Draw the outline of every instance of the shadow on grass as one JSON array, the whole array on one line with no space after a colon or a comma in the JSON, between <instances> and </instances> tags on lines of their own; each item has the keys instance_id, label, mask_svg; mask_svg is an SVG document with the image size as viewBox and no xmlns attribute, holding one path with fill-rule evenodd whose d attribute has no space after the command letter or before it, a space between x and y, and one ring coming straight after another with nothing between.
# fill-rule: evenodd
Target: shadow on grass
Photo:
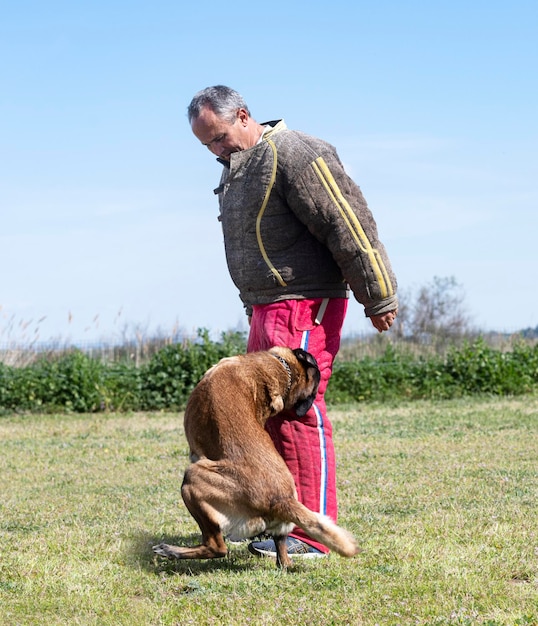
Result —
<instances>
[{"instance_id":1,"label":"shadow on grass","mask_svg":"<svg viewBox=\"0 0 538 626\"><path fill-rule=\"evenodd\" d=\"M159 575L166 574L183 574L191 576L196 576L214 571L223 571L236 572L254 569L262 563L271 567L276 568L274 559L255 557L248 552L246 542L238 546L228 546L228 554L223 558L202 560L196 559L168 559L153 553L153 546L164 542L172 545L187 546L197 545L201 539L200 534L180 535L156 535L144 530L138 529L129 539L126 557L127 562L134 567L140 567L145 570Z\"/></svg>"}]
</instances>

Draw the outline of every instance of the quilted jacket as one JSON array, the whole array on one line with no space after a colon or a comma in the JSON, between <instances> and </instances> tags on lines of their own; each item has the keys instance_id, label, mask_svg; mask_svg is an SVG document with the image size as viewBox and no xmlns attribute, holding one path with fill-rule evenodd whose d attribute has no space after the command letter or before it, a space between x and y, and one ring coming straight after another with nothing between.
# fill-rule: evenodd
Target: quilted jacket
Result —
<instances>
[{"instance_id":1,"label":"quilted jacket","mask_svg":"<svg viewBox=\"0 0 538 626\"><path fill-rule=\"evenodd\" d=\"M228 268L248 313L254 304L266 304L285 299L300 299L324 297L347 297L350 287L356 299L364 306L367 317L387 312L397 308L396 280L384 247L379 240L375 221L359 188L346 173L334 147L324 141L297 131L289 130L283 120L266 123L266 131L258 144L248 149L231 154L230 161L218 160L224 165L220 185L214 192L218 195Z\"/></svg>"}]
</instances>

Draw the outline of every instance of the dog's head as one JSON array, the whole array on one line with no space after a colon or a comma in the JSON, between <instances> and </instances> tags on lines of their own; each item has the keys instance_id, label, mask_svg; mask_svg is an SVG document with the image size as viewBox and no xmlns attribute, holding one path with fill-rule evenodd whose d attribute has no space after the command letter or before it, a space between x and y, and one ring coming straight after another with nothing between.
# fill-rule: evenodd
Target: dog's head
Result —
<instances>
[{"instance_id":1,"label":"dog's head","mask_svg":"<svg viewBox=\"0 0 538 626\"><path fill-rule=\"evenodd\" d=\"M280 347L270 349L273 354L286 361L290 369L291 375L290 386L286 403L286 407L295 410L297 416L301 417L305 415L311 407L315 399L320 381L320 372L315 358L309 353L302 349L292 349Z\"/></svg>"}]
</instances>

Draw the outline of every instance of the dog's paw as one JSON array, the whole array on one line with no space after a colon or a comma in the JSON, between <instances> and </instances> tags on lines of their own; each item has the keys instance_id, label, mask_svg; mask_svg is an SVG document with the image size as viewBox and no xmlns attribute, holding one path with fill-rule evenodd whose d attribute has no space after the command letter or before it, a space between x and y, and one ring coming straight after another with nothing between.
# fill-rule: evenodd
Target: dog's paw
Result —
<instances>
[{"instance_id":1,"label":"dog's paw","mask_svg":"<svg viewBox=\"0 0 538 626\"><path fill-rule=\"evenodd\" d=\"M162 543L152 547L154 553L168 558L178 558L172 546L164 543Z\"/></svg>"}]
</instances>

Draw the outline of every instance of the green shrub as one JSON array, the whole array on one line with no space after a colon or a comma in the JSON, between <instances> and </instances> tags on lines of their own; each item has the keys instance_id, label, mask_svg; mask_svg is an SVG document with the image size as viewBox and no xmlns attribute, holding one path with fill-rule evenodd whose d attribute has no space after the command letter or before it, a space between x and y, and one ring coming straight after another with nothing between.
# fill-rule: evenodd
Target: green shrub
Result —
<instances>
[{"instance_id":1,"label":"green shrub","mask_svg":"<svg viewBox=\"0 0 538 626\"><path fill-rule=\"evenodd\" d=\"M106 410L123 411L133 411L140 410L142 406L141 402L142 386L142 370L127 362L115 362L107 365L103 377L102 384L99 389L102 399L102 408Z\"/></svg>"},{"instance_id":2,"label":"green shrub","mask_svg":"<svg viewBox=\"0 0 538 626\"><path fill-rule=\"evenodd\" d=\"M535 391L538 381L538 346L530 346L522 343L516 345L511 352L503 352L489 347L481 338L472 343L466 343L463 347L450 350L444 359L434 356L427 359L421 357L417 359L388 347L380 359L365 358L359 361L336 362L327 393L327 401L334 403L344 403L365 400L385 401L396 398L409 399L447 399L477 394L502 395L518 395Z\"/></svg>"},{"instance_id":3,"label":"green shrub","mask_svg":"<svg viewBox=\"0 0 538 626\"><path fill-rule=\"evenodd\" d=\"M156 353L149 362L139 367L130 362L103 362L75 349L55 357L42 358L30 365L18 368L0 364L0 411L67 411L77 412L182 409L194 387L206 371L223 357L244 353L246 349L245 336L241 333L223 334L220 342L211 341L207 330L200 330L196 341L167 346ZM416 357L402 349L395 349L389 342L382 356L335 362L333 373L327 392L327 402L334 404L362 401L391 401L403 399L448 399L478 394L499 395L519 395L536 391L538 383L538 346L522 342L506 352L494 349L480 339L448 351L446 356Z\"/></svg>"},{"instance_id":4,"label":"green shrub","mask_svg":"<svg viewBox=\"0 0 538 626\"><path fill-rule=\"evenodd\" d=\"M398 397L411 398L416 396L415 383L420 377L421 363L414 361L412 356L402 351L397 351L389 344L380 358L365 357L361 360L351 361L335 361L332 377L327 392L327 401L334 403L344 403L368 400L376 400L387 401Z\"/></svg>"},{"instance_id":5,"label":"green shrub","mask_svg":"<svg viewBox=\"0 0 538 626\"><path fill-rule=\"evenodd\" d=\"M14 404L15 397L14 396L14 389L15 369L0 362L0 409L6 410L17 408Z\"/></svg>"},{"instance_id":6,"label":"green shrub","mask_svg":"<svg viewBox=\"0 0 538 626\"><path fill-rule=\"evenodd\" d=\"M224 334L221 343L212 342L209 338L208 330L198 330L198 342L172 345L161 349L150 361L147 365L141 368L141 408L145 410L166 409L178 409L184 407L191 392L206 371L222 358L246 351L244 338L240 333Z\"/></svg>"},{"instance_id":7,"label":"green shrub","mask_svg":"<svg viewBox=\"0 0 538 626\"><path fill-rule=\"evenodd\" d=\"M517 395L531 391L537 380L537 349L528 346L516 345L512 352L501 352L490 347L480 338L471 344L466 344L462 349L450 351L447 356L446 363L447 371L461 389L464 395L480 393L499 395Z\"/></svg>"},{"instance_id":8,"label":"green shrub","mask_svg":"<svg viewBox=\"0 0 538 626\"><path fill-rule=\"evenodd\" d=\"M461 392L448 371L447 373L444 361L437 357L433 357L429 359L419 359L409 364L409 373L408 388L409 392L406 397L410 399L429 399L436 400L453 398L461 396Z\"/></svg>"},{"instance_id":9,"label":"green shrub","mask_svg":"<svg viewBox=\"0 0 538 626\"><path fill-rule=\"evenodd\" d=\"M30 366L22 368L9 368L3 366L0 381L0 406L7 409L28 410L57 410L81 412L89 412L99 410L102 404L99 389L102 384L104 365L81 352L75 350L54 359L42 358Z\"/></svg>"}]
</instances>

